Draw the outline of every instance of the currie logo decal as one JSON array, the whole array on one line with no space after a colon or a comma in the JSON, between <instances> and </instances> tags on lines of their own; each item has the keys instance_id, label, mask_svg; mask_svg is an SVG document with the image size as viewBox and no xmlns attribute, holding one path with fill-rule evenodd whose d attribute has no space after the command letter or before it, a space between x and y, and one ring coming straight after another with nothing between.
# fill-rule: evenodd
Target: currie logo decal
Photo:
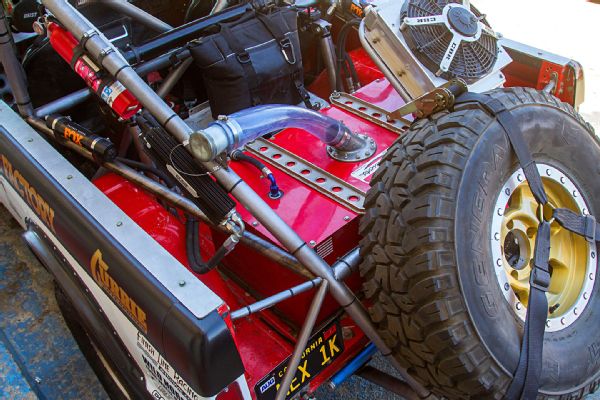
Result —
<instances>
[{"instance_id":1,"label":"currie logo decal","mask_svg":"<svg viewBox=\"0 0 600 400\"><path fill-rule=\"evenodd\" d=\"M92 256L90 263L91 273L93 278L104 291L108 293L135 322L146 334L147 332L146 314L115 280L108 272L109 266L103 261L101 252L98 248Z\"/></svg>"},{"instance_id":2,"label":"currie logo decal","mask_svg":"<svg viewBox=\"0 0 600 400\"><path fill-rule=\"evenodd\" d=\"M55 233L54 222L55 212L34 187L30 185L26 178L21 174L19 170L15 169L6 156L0 155L1 160L0 167L0 173L8 180L11 185L28 204L47 227Z\"/></svg>"}]
</instances>

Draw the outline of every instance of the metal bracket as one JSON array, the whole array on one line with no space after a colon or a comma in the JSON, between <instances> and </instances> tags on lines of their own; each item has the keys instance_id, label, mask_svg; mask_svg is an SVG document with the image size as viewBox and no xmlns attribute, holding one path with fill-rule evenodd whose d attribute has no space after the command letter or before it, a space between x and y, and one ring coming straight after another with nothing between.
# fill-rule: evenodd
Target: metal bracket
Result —
<instances>
[{"instance_id":1,"label":"metal bracket","mask_svg":"<svg viewBox=\"0 0 600 400\"><path fill-rule=\"evenodd\" d=\"M396 110L390 113L391 118L396 118L411 114L417 119L426 118L431 115L449 108L453 106L456 98L468 91L468 87L465 81L457 78L449 81L437 88L425 94Z\"/></svg>"},{"instance_id":2,"label":"metal bracket","mask_svg":"<svg viewBox=\"0 0 600 400\"><path fill-rule=\"evenodd\" d=\"M331 103L338 107L376 124L396 133L400 134L404 132L407 127L411 125L411 121L404 118L395 118L391 117L390 112L374 105L362 99L347 93L337 92L333 92L330 98Z\"/></svg>"},{"instance_id":3,"label":"metal bracket","mask_svg":"<svg viewBox=\"0 0 600 400\"><path fill-rule=\"evenodd\" d=\"M391 131L401 134L413 123L405 118L406 115L412 114L416 119L425 118L435 113L449 108L453 106L457 97L468 91L467 83L460 79L452 79L441 86L425 94L393 111L388 111L374 105L364 100L346 93L334 92L331 96L331 102L341 108L379 125Z\"/></svg>"},{"instance_id":4,"label":"metal bracket","mask_svg":"<svg viewBox=\"0 0 600 400\"><path fill-rule=\"evenodd\" d=\"M258 139L246 145L246 149L260 158L274 165L320 193L342 204L357 213L364 213L364 204L366 193L349 184L343 180L271 142L263 139Z\"/></svg>"}]
</instances>

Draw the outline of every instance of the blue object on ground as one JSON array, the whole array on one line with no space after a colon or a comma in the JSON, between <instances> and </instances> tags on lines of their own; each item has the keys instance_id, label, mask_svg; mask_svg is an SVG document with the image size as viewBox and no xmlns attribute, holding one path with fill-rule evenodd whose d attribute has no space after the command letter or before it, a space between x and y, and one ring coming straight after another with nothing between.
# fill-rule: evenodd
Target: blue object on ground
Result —
<instances>
[{"instance_id":1,"label":"blue object on ground","mask_svg":"<svg viewBox=\"0 0 600 400\"><path fill-rule=\"evenodd\" d=\"M352 375L360 368L367 363L372 356L377 352L376 346L372 343L371 343L336 374L332 378L330 382L333 388L339 387L346 379Z\"/></svg>"}]
</instances>

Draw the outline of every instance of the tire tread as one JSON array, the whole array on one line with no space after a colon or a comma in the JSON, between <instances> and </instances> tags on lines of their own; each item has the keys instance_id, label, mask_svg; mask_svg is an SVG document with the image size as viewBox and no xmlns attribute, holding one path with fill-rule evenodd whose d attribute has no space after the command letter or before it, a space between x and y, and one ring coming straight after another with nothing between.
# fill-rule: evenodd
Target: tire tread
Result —
<instances>
[{"instance_id":1,"label":"tire tread","mask_svg":"<svg viewBox=\"0 0 600 400\"><path fill-rule=\"evenodd\" d=\"M389 148L372 180L372 185L365 202L366 213L360 224L362 262L360 266L366 297L372 304L369 311L381 334L398 360L414 378L439 396L453 398L501 399L512 378L504 373L483 346L470 319L461 294L454 254L454 213L458 188L467 159L481 135L494 120L476 103L460 104L452 113L443 112L417 122ZM527 88L511 88L492 91L491 95L510 109L531 104L542 105L558 109L575 119L594 137L594 131L571 106L546 93ZM600 387L600 378L575 392L560 397L560 399L580 399Z\"/></svg>"}]
</instances>

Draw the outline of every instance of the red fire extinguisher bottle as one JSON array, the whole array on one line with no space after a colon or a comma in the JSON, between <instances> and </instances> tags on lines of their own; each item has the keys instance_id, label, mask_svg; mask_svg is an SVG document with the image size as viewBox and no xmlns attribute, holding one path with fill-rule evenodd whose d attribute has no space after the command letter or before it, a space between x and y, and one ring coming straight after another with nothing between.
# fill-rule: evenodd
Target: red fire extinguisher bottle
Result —
<instances>
[{"instance_id":1,"label":"red fire extinguisher bottle","mask_svg":"<svg viewBox=\"0 0 600 400\"><path fill-rule=\"evenodd\" d=\"M48 23L48 31L50 44L61 57L70 64L76 73L83 78L87 85L121 117L126 120L130 118L140 110L141 106L137 99L118 81L108 77L103 77L100 69L89 57L84 54L79 55L74 61L76 47L78 46L78 42L72 34L54 22Z\"/></svg>"}]
</instances>

